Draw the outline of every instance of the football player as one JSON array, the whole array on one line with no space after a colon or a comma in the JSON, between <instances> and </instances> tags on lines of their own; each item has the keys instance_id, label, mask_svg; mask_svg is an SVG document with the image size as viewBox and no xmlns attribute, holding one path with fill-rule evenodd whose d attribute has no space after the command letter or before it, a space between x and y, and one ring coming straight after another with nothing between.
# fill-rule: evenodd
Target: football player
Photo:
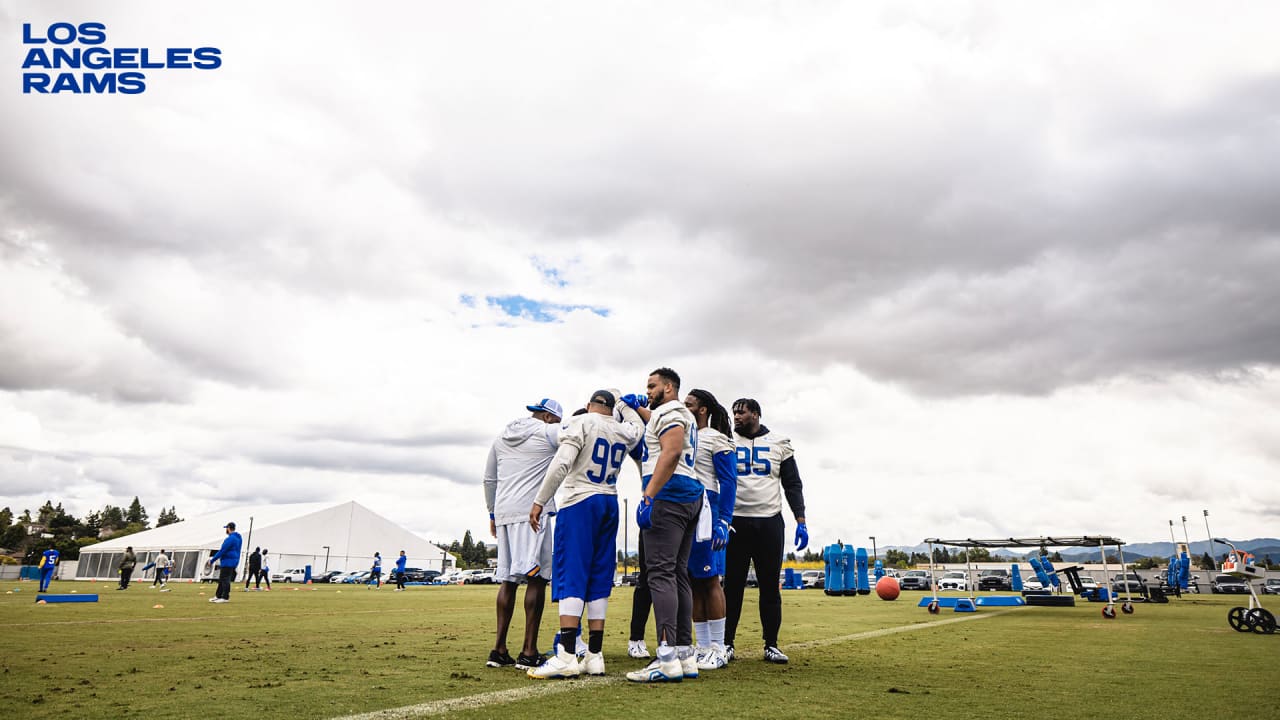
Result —
<instances>
[{"instance_id":1,"label":"football player","mask_svg":"<svg viewBox=\"0 0 1280 720\"><path fill-rule=\"evenodd\" d=\"M761 423L761 407L755 399L743 398L733 403L736 449L737 493L732 522L733 536L726 553L725 593L727 608L726 635L726 659L733 660L737 625L740 617L749 564L753 562L759 582L759 611L763 633L765 661L784 665L789 659L777 646L782 614L780 589L776 580L781 570L785 541L785 526L782 514L782 498L784 494L797 523L795 542L797 552L808 546L808 536L801 479L794 458L790 439L771 431Z\"/></svg>"},{"instance_id":2,"label":"football player","mask_svg":"<svg viewBox=\"0 0 1280 720\"><path fill-rule=\"evenodd\" d=\"M736 449L732 439L728 413L709 391L694 388L685 398L685 404L696 420L698 430L695 468L699 479L705 487L712 516L712 539L700 542L695 541L692 547L688 567L692 590L692 620L694 633L700 646L696 661L700 670L719 669L725 667L725 597L720 578L724 571L725 546L729 543L729 530L735 503L737 481L735 463Z\"/></svg>"},{"instance_id":3,"label":"football player","mask_svg":"<svg viewBox=\"0 0 1280 720\"><path fill-rule=\"evenodd\" d=\"M544 509L559 488L564 487L555 524L552 579L553 599L559 602L561 641L556 645L555 654L540 666L527 670L529 678L570 678L581 674L604 675L605 665L602 650L606 612L616 566L616 539L618 524L617 476L628 453L642 438L645 426L632 408L617 405L618 391L600 390L592 394L585 414L573 419L561 429L558 448L527 516L533 532L541 531ZM588 625L588 648L580 663L574 651L565 647L578 633L584 608ZM622 423L615 419L615 405Z\"/></svg>"}]
</instances>

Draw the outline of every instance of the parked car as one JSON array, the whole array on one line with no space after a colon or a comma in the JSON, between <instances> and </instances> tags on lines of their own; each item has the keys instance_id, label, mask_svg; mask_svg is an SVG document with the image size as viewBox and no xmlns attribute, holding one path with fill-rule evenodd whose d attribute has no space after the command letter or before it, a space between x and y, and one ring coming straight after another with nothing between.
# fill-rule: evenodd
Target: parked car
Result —
<instances>
[{"instance_id":1,"label":"parked car","mask_svg":"<svg viewBox=\"0 0 1280 720\"><path fill-rule=\"evenodd\" d=\"M1097 589L1099 586L1092 576L1086 575L1080 575L1079 578L1081 585L1083 591L1091 591Z\"/></svg>"},{"instance_id":2,"label":"parked car","mask_svg":"<svg viewBox=\"0 0 1280 720\"><path fill-rule=\"evenodd\" d=\"M746 580L746 587L759 587L759 582L753 567L748 573Z\"/></svg>"},{"instance_id":3,"label":"parked car","mask_svg":"<svg viewBox=\"0 0 1280 720\"><path fill-rule=\"evenodd\" d=\"M930 590L932 586L930 576L928 572L923 570L908 570L899 579L899 585L901 590Z\"/></svg>"},{"instance_id":4,"label":"parked car","mask_svg":"<svg viewBox=\"0 0 1280 720\"><path fill-rule=\"evenodd\" d=\"M1023 579L1023 592L1037 592L1045 590L1044 586L1036 576L1031 575Z\"/></svg>"},{"instance_id":5,"label":"parked car","mask_svg":"<svg viewBox=\"0 0 1280 720\"><path fill-rule=\"evenodd\" d=\"M938 581L938 588L941 590L950 590L967 591L968 587L967 574L962 571L951 571L944 574Z\"/></svg>"},{"instance_id":6,"label":"parked car","mask_svg":"<svg viewBox=\"0 0 1280 720\"><path fill-rule=\"evenodd\" d=\"M463 584L494 584L496 574L496 570L492 569L478 569L480 570L469 571L471 574L463 578Z\"/></svg>"},{"instance_id":7,"label":"parked car","mask_svg":"<svg viewBox=\"0 0 1280 720\"><path fill-rule=\"evenodd\" d=\"M346 571L340 570L332 570L317 576L313 576L312 581L314 583L330 583L334 582L336 577L337 578L347 573Z\"/></svg>"},{"instance_id":8,"label":"parked car","mask_svg":"<svg viewBox=\"0 0 1280 720\"><path fill-rule=\"evenodd\" d=\"M291 569L286 569L281 572L271 574L271 579L273 583L278 583L305 582L306 571L305 568L295 568Z\"/></svg>"},{"instance_id":9,"label":"parked car","mask_svg":"<svg viewBox=\"0 0 1280 720\"><path fill-rule=\"evenodd\" d=\"M809 570L802 573L803 588L825 589L825 571L815 570Z\"/></svg>"},{"instance_id":10,"label":"parked car","mask_svg":"<svg viewBox=\"0 0 1280 720\"><path fill-rule=\"evenodd\" d=\"M406 568L406 582L414 582L431 583L442 573L432 569L410 568Z\"/></svg>"},{"instance_id":11,"label":"parked car","mask_svg":"<svg viewBox=\"0 0 1280 720\"><path fill-rule=\"evenodd\" d=\"M1012 579L1009 571L1004 569L989 569L980 571L977 583L977 590L1012 590Z\"/></svg>"},{"instance_id":12,"label":"parked car","mask_svg":"<svg viewBox=\"0 0 1280 720\"><path fill-rule=\"evenodd\" d=\"M1146 581L1138 574L1134 572L1115 574L1111 582L1111 588L1112 592L1118 595L1125 592L1146 596Z\"/></svg>"},{"instance_id":13,"label":"parked car","mask_svg":"<svg viewBox=\"0 0 1280 720\"><path fill-rule=\"evenodd\" d=\"M1220 593L1225 594L1246 594L1250 591L1246 580L1229 575L1223 574L1215 576L1211 584L1212 593L1216 594Z\"/></svg>"},{"instance_id":14,"label":"parked car","mask_svg":"<svg viewBox=\"0 0 1280 720\"><path fill-rule=\"evenodd\" d=\"M1267 578L1259 585L1259 591L1264 594L1280 594L1280 578Z\"/></svg>"},{"instance_id":15,"label":"parked car","mask_svg":"<svg viewBox=\"0 0 1280 720\"><path fill-rule=\"evenodd\" d=\"M639 577L639 573L628 573L621 576L619 583L621 585L634 586L638 585Z\"/></svg>"},{"instance_id":16,"label":"parked car","mask_svg":"<svg viewBox=\"0 0 1280 720\"><path fill-rule=\"evenodd\" d=\"M345 584L354 584L363 582L368 579L370 575L370 571L365 570L351 571L330 581Z\"/></svg>"}]
</instances>

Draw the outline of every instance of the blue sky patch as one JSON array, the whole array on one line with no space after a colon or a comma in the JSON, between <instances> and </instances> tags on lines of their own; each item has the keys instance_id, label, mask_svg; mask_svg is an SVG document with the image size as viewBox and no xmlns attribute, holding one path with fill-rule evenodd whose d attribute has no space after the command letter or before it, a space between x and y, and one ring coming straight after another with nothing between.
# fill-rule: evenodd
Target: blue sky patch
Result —
<instances>
[{"instance_id":1,"label":"blue sky patch","mask_svg":"<svg viewBox=\"0 0 1280 720\"><path fill-rule=\"evenodd\" d=\"M567 305L551 303L535 300L518 295L507 295L505 296L486 296L486 301L489 306L499 308L509 316L543 323L558 322L562 314L576 310L588 310L602 317L608 317L609 309L583 305Z\"/></svg>"}]
</instances>

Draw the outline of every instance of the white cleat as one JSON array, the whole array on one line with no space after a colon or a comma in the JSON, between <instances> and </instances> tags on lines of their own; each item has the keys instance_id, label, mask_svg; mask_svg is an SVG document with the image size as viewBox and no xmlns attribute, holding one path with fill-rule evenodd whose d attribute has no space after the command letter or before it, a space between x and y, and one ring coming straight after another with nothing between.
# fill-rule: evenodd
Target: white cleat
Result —
<instances>
[{"instance_id":1,"label":"white cleat","mask_svg":"<svg viewBox=\"0 0 1280 720\"><path fill-rule=\"evenodd\" d=\"M676 682L681 682L684 678L682 663L678 658L673 657L665 662L659 659L655 659L644 668L639 670L628 672L626 676L629 681L641 683Z\"/></svg>"},{"instance_id":2,"label":"white cleat","mask_svg":"<svg viewBox=\"0 0 1280 720\"><path fill-rule=\"evenodd\" d=\"M699 669L696 654L691 652L687 657L680 658L679 662L681 664L683 679L697 679L699 676Z\"/></svg>"},{"instance_id":3,"label":"white cleat","mask_svg":"<svg viewBox=\"0 0 1280 720\"><path fill-rule=\"evenodd\" d=\"M635 659L646 659L650 657L650 654L643 639L639 640L633 640L628 642L628 656Z\"/></svg>"},{"instance_id":4,"label":"white cleat","mask_svg":"<svg viewBox=\"0 0 1280 720\"><path fill-rule=\"evenodd\" d=\"M601 676L605 675L605 663L602 653L592 653L588 650L580 664L579 662L581 673L592 676Z\"/></svg>"},{"instance_id":5,"label":"white cleat","mask_svg":"<svg viewBox=\"0 0 1280 720\"><path fill-rule=\"evenodd\" d=\"M529 669L526 673L528 677L536 679L566 679L576 677L582 672L576 656L561 651L538 667ZM601 667L604 661L601 657Z\"/></svg>"},{"instance_id":6,"label":"white cleat","mask_svg":"<svg viewBox=\"0 0 1280 720\"><path fill-rule=\"evenodd\" d=\"M701 670L714 670L724 668L728 662L722 652L718 649L714 648L709 648L698 658L697 667Z\"/></svg>"}]
</instances>

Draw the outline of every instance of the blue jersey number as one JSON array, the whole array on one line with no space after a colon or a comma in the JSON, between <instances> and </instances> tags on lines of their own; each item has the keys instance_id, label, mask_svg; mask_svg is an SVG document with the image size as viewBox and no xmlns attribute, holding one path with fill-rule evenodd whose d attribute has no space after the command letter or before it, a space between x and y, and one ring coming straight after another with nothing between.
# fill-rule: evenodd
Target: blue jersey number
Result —
<instances>
[{"instance_id":1,"label":"blue jersey number","mask_svg":"<svg viewBox=\"0 0 1280 720\"><path fill-rule=\"evenodd\" d=\"M587 471L587 478L594 483L612 485L616 484L618 472L627 452L626 446L622 443L610 443L603 438L597 438L592 450L591 460L599 465L599 472Z\"/></svg>"},{"instance_id":2,"label":"blue jersey number","mask_svg":"<svg viewBox=\"0 0 1280 720\"><path fill-rule=\"evenodd\" d=\"M749 448L740 445L736 449L737 465L737 475L742 476L752 474L760 476L771 476L771 461L765 455L771 448L760 446Z\"/></svg>"},{"instance_id":3,"label":"blue jersey number","mask_svg":"<svg viewBox=\"0 0 1280 720\"><path fill-rule=\"evenodd\" d=\"M689 427L689 435L690 453L684 455L684 462L691 470L695 465L697 442L697 425L691 423Z\"/></svg>"}]
</instances>

